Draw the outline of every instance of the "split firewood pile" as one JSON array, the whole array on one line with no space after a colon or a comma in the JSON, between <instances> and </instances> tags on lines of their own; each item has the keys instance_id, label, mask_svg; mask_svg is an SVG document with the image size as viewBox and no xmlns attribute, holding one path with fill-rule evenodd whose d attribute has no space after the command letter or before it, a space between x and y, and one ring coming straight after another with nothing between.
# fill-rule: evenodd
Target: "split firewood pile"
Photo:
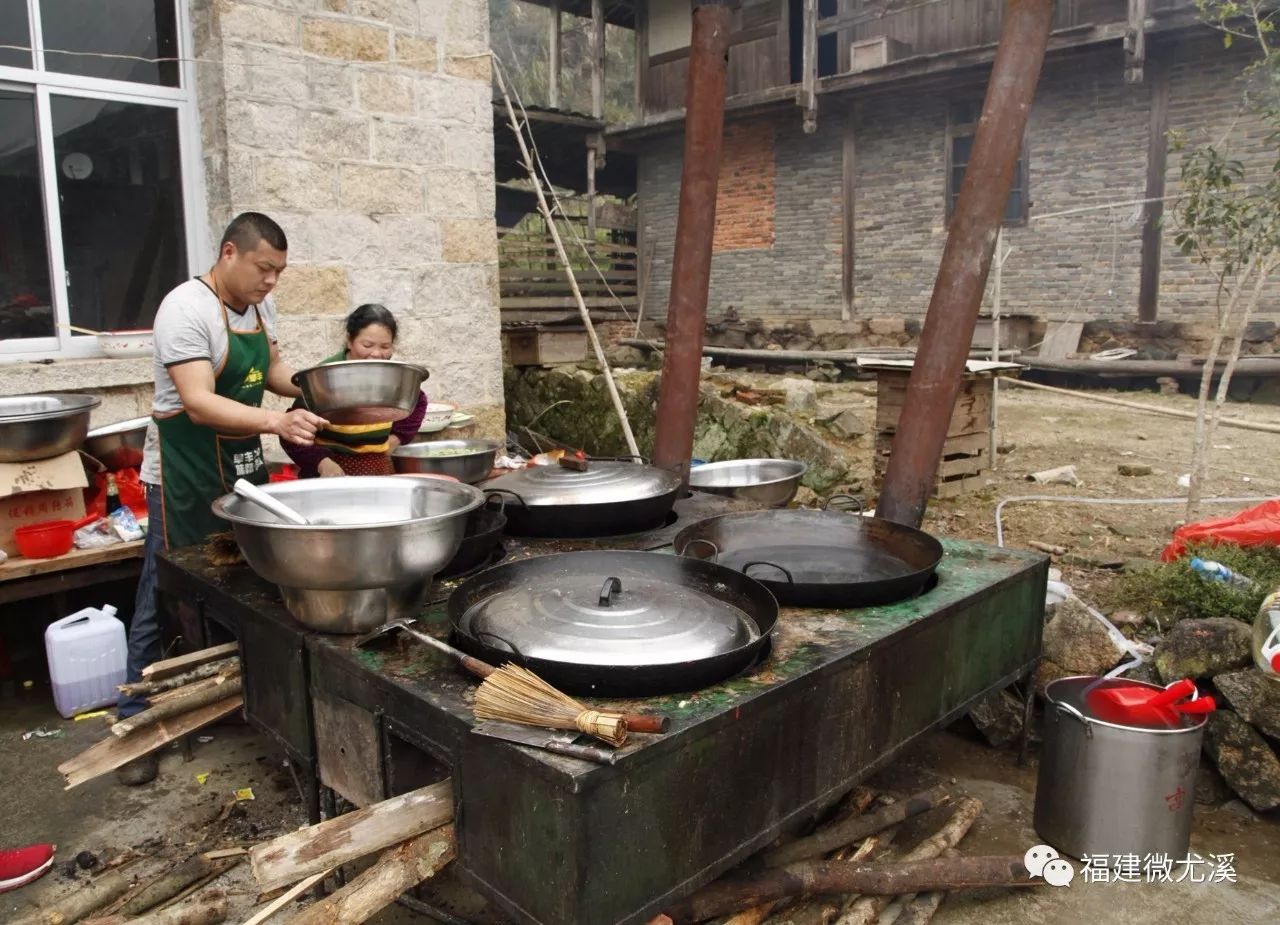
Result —
<instances>
[{"instance_id":1,"label":"split firewood pile","mask_svg":"<svg viewBox=\"0 0 1280 925\"><path fill-rule=\"evenodd\" d=\"M981 814L983 804L973 797L955 797L944 787L936 787L901 800L860 786L845 797L829 818L807 836L779 843L655 917L648 925L686 925L713 920L722 925L872 925L879 922L919 925L929 922L948 892L961 889L1026 888L1043 882L1030 879L1021 856L961 857L956 848ZM898 840L912 818L928 812L929 818L946 817L936 832L905 849Z\"/></svg>"},{"instance_id":2,"label":"split firewood pile","mask_svg":"<svg viewBox=\"0 0 1280 925\"><path fill-rule=\"evenodd\" d=\"M57 769L65 776L67 790L114 770L135 759L151 753L240 709L243 703L237 643L230 643L154 663L143 670L141 682L120 685L121 693L145 696L150 704L147 709L128 718L115 721L111 727L112 734L61 765Z\"/></svg>"}]
</instances>

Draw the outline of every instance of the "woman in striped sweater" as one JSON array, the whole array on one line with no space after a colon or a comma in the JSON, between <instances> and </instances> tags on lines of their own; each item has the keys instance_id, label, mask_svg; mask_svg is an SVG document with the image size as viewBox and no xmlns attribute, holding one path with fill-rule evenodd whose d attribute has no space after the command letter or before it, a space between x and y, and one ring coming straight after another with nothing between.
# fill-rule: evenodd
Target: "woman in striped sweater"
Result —
<instances>
[{"instance_id":1,"label":"woman in striped sweater","mask_svg":"<svg viewBox=\"0 0 1280 925\"><path fill-rule=\"evenodd\" d=\"M397 422L357 425L329 425L317 432L314 445L304 446L281 439L281 447L299 468L299 477L393 474L390 453L397 447L411 441L417 433L427 409L427 395L421 392L416 406L408 416ZM364 304L354 310L345 321L346 343L342 350L320 362L324 364L347 360L390 359L393 355L398 326L393 314L381 304Z\"/></svg>"}]
</instances>

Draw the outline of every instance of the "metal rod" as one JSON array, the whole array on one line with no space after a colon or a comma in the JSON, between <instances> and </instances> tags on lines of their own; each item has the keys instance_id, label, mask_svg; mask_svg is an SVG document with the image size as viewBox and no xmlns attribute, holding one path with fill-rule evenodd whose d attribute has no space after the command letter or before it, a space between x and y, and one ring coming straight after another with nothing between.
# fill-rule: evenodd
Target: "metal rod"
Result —
<instances>
[{"instance_id":1,"label":"metal rod","mask_svg":"<svg viewBox=\"0 0 1280 925\"><path fill-rule=\"evenodd\" d=\"M1054 0L1009 0L980 121L939 269L878 504L880 517L917 528L923 519L958 394L1024 132L1045 55L1054 11Z\"/></svg>"},{"instance_id":2,"label":"metal rod","mask_svg":"<svg viewBox=\"0 0 1280 925\"><path fill-rule=\"evenodd\" d=\"M703 0L694 10L686 95L685 141L666 330L666 348L661 382L653 459L655 465L678 473L687 485L699 393L702 350L709 288L719 171L723 142L723 126L730 12L724 0Z\"/></svg>"}]
</instances>

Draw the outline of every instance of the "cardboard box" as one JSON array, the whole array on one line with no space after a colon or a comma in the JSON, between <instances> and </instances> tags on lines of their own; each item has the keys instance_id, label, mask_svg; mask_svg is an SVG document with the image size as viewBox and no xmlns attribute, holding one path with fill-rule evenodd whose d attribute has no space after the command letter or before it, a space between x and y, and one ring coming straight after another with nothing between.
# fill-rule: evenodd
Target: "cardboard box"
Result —
<instances>
[{"instance_id":1,"label":"cardboard box","mask_svg":"<svg viewBox=\"0 0 1280 925\"><path fill-rule=\"evenodd\" d=\"M84 492L88 482L79 453L72 451L57 457L34 462L0 464L0 548L10 556L18 556L13 534L15 527L52 520L78 520L85 515Z\"/></svg>"}]
</instances>

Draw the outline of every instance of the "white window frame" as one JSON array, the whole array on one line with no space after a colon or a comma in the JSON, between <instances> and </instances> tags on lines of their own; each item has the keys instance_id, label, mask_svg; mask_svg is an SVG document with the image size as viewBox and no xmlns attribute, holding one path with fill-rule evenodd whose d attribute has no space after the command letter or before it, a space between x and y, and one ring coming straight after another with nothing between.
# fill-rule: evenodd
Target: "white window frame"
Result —
<instances>
[{"instance_id":1,"label":"white window frame","mask_svg":"<svg viewBox=\"0 0 1280 925\"><path fill-rule=\"evenodd\" d=\"M34 70L0 65L0 84L22 92L31 92L35 108L37 147L40 165L51 293L56 327L54 337L0 339L0 364L21 361L102 357L96 337L71 333L66 271L58 193L58 170L55 160L50 97L55 95L143 104L176 110L188 273L196 270L210 253L196 92L196 66L189 51L193 46L188 0L174 0L179 64L179 88L67 74L45 70L39 0L26 0L31 43L34 48Z\"/></svg>"}]
</instances>

